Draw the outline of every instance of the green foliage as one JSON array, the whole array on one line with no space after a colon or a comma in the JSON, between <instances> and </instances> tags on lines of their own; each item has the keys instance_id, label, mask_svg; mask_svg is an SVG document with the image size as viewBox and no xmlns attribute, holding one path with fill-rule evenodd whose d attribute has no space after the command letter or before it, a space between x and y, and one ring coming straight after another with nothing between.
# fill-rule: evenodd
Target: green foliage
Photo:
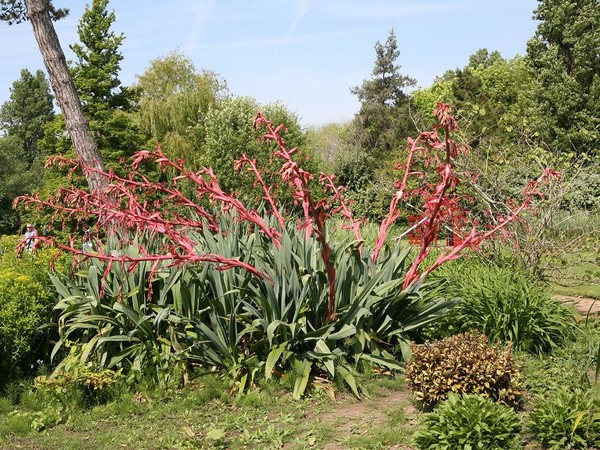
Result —
<instances>
[{"instance_id":1,"label":"green foliage","mask_svg":"<svg viewBox=\"0 0 600 450\"><path fill-rule=\"evenodd\" d=\"M101 153L106 167L118 171L122 166L119 159L129 156L140 147L143 139L134 122L134 117L130 112L134 98L134 92L122 86L118 77L122 56L119 49L124 39L123 35L117 35L110 29L116 18L114 11L108 12L108 0L94 0L87 5L78 26L79 42L70 46L77 59L71 67L71 73L97 146ZM56 147L52 153L60 153Z\"/></svg>"},{"instance_id":2,"label":"green foliage","mask_svg":"<svg viewBox=\"0 0 600 450\"><path fill-rule=\"evenodd\" d=\"M567 174L568 178L569 188L561 202L561 207L571 211L578 211L582 210L589 211L600 211L600 164L597 163L586 166Z\"/></svg>"},{"instance_id":3,"label":"green foliage","mask_svg":"<svg viewBox=\"0 0 600 450\"><path fill-rule=\"evenodd\" d=\"M29 366L35 362L37 346L43 333L41 329L48 319L50 306L48 301L48 297L43 285L28 276L7 268L1 268L0 273L0 369L4 375L0 381L0 387L16 375L21 375L28 372Z\"/></svg>"},{"instance_id":4,"label":"green foliage","mask_svg":"<svg viewBox=\"0 0 600 450\"><path fill-rule=\"evenodd\" d=\"M537 30L527 46L527 59L536 75L536 83L532 92L537 109L537 116L533 119L541 137L549 145L568 155L582 154L592 157L597 154L600 140L599 127L600 113L600 55L598 51L600 47L600 38L596 30L600 24L600 6L596 0L579 0L568 2L557 2L553 0L540 0L534 16L539 22Z\"/></svg>"},{"instance_id":5,"label":"green foliage","mask_svg":"<svg viewBox=\"0 0 600 450\"><path fill-rule=\"evenodd\" d=\"M404 139L415 131L408 114L409 97L403 90L415 84L415 80L400 73L400 66L395 63L400 54L394 30L391 31L384 45L379 42L375 44L376 59L371 79L364 80L361 86L353 87L350 91L356 95L361 103L361 108L355 119L357 126L357 132L366 138L365 149L377 159L386 158L400 146L404 143Z\"/></svg>"},{"instance_id":6,"label":"green foliage","mask_svg":"<svg viewBox=\"0 0 600 450\"><path fill-rule=\"evenodd\" d=\"M426 123L426 128L435 124L431 112L435 110L437 102L452 104L454 100L452 92L453 82L453 73L450 72L443 76L436 78L432 84L428 87L415 89L411 94L411 103L416 117L419 123Z\"/></svg>"},{"instance_id":7,"label":"green foliage","mask_svg":"<svg viewBox=\"0 0 600 450\"><path fill-rule=\"evenodd\" d=\"M20 23L27 20L26 9L26 2L23 0L0 0L0 20L7 21L9 25L16 23ZM56 9L51 0L46 2L47 11L51 20L59 20L67 16L70 11L66 8L62 8Z\"/></svg>"},{"instance_id":8,"label":"green foliage","mask_svg":"<svg viewBox=\"0 0 600 450\"><path fill-rule=\"evenodd\" d=\"M23 153L23 162L29 167L38 156L39 152L37 143L44 135L43 125L54 118L53 105L53 98L50 92L49 84L43 71L39 70L34 75L26 69L22 69L20 78L12 84L10 100L4 103L0 108L0 128L9 136L14 136L20 143Z\"/></svg>"},{"instance_id":9,"label":"green foliage","mask_svg":"<svg viewBox=\"0 0 600 450\"><path fill-rule=\"evenodd\" d=\"M44 125L52 120L54 116L52 97L47 79L42 71L38 71L33 76L28 70L22 69L20 78L13 83L9 100L0 107L0 129L3 133L0 139L0 234L17 231L20 214L12 209L12 202L15 197L28 193L33 189L41 184L44 179L39 176L42 164L38 142L44 137Z\"/></svg>"},{"instance_id":10,"label":"green foliage","mask_svg":"<svg viewBox=\"0 0 600 450\"><path fill-rule=\"evenodd\" d=\"M341 155L347 151L347 144L344 137L348 134L349 128L349 124L333 123L329 123L319 126L312 126L307 128L306 135L306 147L308 148L323 161L327 168L332 167L335 162ZM338 174L334 169L334 173Z\"/></svg>"},{"instance_id":11,"label":"green foliage","mask_svg":"<svg viewBox=\"0 0 600 450\"><path fill-rule=\"evenodd\" d=\"M456 101L452 103L460 113L458 115L466 125L466 132L469 136L468 141L474 147L481 145L492 148L500 143L513 143L523 137L517 133L525 128L522 117L528 105L525 97L532 83L532 77L523 58L519 56L506 60L497 52L489 52L485 49L481 49L471 56L468 64L465 68L456 70L452 83L453 95Z\"/></svg>"},{"instance_id":12,"label":"green foliage","mask_svg":"<svg viewBox=\"0 0 600 450\"><path fill-rule=\"evenodd\" d=\"M530 415L530 428L539 441L543 443L545 447L555 450L570 449L585 449L596 447L600 444L600 399L597 391L590 390L586 391L578 388L570 389L565 387L539 395L536 399L534 409Z\"/></svg>"},{"instance_id":13,"label":"green foliage","mask_svg":"<svg viewBox=\"0 0 600 450\"><path fill-rule=\"evenodd\" d=\"M514 406L518 404L521 398L520 385L520 372L515 361L510 347L502 348L497 345L489 345L486 336L477 331L473 331L452 336L438 341L428 342L422 345L413 344L412 358L406 365L405 374L409 388L413 391L415 397L427 406L431 406L447 398L450 393L469 394L479 394L499 402Z\"/></svg>"},{"instance_id":14,"label":"green foliage","mask_svg":"<svg viewBox=\"0 0 600 450\"><path fill-rule=\"evenodd\" d=\"M6 390L16 380L29 377L36 372L40 364L47 362L49 340L54 338L51 324L53 320L52 303L53 296L49 284L48 272L51 261L55 259L56 249L45 249L33 254L27 253L21 256L15 255L15 247L21 236L1 236L0 241L0 374L0 390ZM64 268L67 260L63 257L55 261L58 268Z\"/></svg>"},{"instance_id":15,"label":"green foliage","mask_svg":"<svg viewBox=\"0 0 600 450\"><path fill-rule=\"evenodd\" d=\"M527 275L513 266L501 267L483 264L476 259L459 262L442 267L436 276L446 277L445 292L462 299L447 317L439 329L451 331L463 331L476 329L487 335L491 342L511 342L514 349L537 353L549 351L571 337L575 319L574 312L571 308L550 297L545 287L532 281Z\"/></svg>"},{"instance_id":16,"label":"green foliage","mask_svg":"<svg viewBox=\"0 0 600 450\"><path fill-rule=\"evenodd\" d=\"M577 388L584 389L597 385L599 380L600 342L599 323L597 317L590 317L589 320L579 322L574 328L574 339L563 343L551 352L540 355L521 354L520 358L522 362L524 386L526 391L531 394L538 394L542 395L562 388L573 389Z\"/></svg>"},{"instance_id":17,"label":"green foliage","mask_svg":"<svg viewBox=\"0 0 600 450\"><path fill-rule=\"evenodd\" d=\"M478 449L515 450L522 448L519 437L520 425L518 417L514 411L509 407L495 403L488 398L478 395L469 395L461 396L451 393L447 400L443 402L432 412L425 415L421 430L414 436L418 448L431 450Z\"/></svg>"},{"instance_id":18,"label":"green foliage","mask_svg":"<svg viewBox=\"0 0 600 450\"><path fill-rule=\"evenodd\" d=\"M143 74L139 76L135 88L139 95L139 110L137 114L138 127L146 137L150 148L160 144L168 154L175 158L184 158L189 165L198 168L198 157L203 139L203 128L202 123L209 107L227 94L225 83L215 73L208 71L197 71L191 60L180 53L173 52L164 57L153 60Z\"/></svg>"},{"instance_id":19,"label":"green foliage","mask_svg":"<svg viewBox=\"0 0 600 450\"><path fill-rule=\"evenodd\" d=\"M260 111L274 123L283 125L286 130L283 135L288 148L301 148L305 146L306 136L300 125L298 117L279 103L261 105L249 97L237 97L224 100L210 107L203 121L203 131L204 137L199 164L213 169L223 189L229 192L236 192L243 201L250 204L256 204L258 199L262 199L265 193L254 185L255 179L253 175L246 175L235 170L235 162L245 154L249 159L257 161L257 166L263 169L262 176L268 186L275 184L282 164L277 160L273 160L272 155L275 149L272 145L268 145L260 140L265 131L255 129L254 122L255 115ZM293 158L302 163L302 167L312 173L319 172L319 163L314 156L304 151L298 151ZM281 203L291 206L290 192L286 185L273 190L272 194L280 198ZM321 190L315 182L314 190L318 198Z\"/></svg>"},{"instance_id":20,"label":"green foliage","mask_svg":"<svg viewBox=\"0 0 600 450\"><path fill-rule=\"evenodd\" d=\"M119 392L118 388L122 378L120 370L116 371L105 369L100 370L93 368L90 364L84 365L75 358L67 357L56 371L51 375L38 376L35 380L35 388L47 394L66 409L75 410L105 403L115 398L115 394Z\"/></svg>"},{"instance_id":21,"label":"green foliage","mask_svg":"<svg viewBox=\"0 0 600 450\"><path fill-rule=\"evenodd\" d=\"M294 398L302 396L316 374L333 379L339 376L359 396L356 368L365 363L400 369L395 353L398 348L408 350L408 339L419 339L419 328L439 317L452 304L433 297L435 285L425 283L402 290L409 250L398 248L383 253L375 264L368 255L361 256L354 245L346 241L334 244L332 257L339 269L336 281L336 321L326 321L328 293L326 272L318 243L292 224L283 232L282 245L276 250L266 237L228 214L223 214L219 227L224 233L214 234L208 230L190 233L199 254L216 254L250 263L269 277L260 279L239 268L220 271L208 264L199 267L175 268L160 267L152 273L152 262L140 263L135 270L129 271L115 263L101 284L106 265L95 259L74 279L53 275L53 281L61 299L58 304L61 344L70 346L82 362L92 361L102 368L122 368L126 375L164 385L180 365L190 361L207 369L215 367L228 376L235 390L244 391L260 377L272 378L274 374L292 379ZM115 246L113 250L134 258L139 255L139 242L159 246L161 241L155 236L124 247Z\"/></svg>"},{"instance_id":22,"label":"green foliage","mask_svg":"<svg viewBox=\"0 0 600 450\"><path fill-rule=\"evenodd\" d=\"M37 164L30 168L22 144L18 138L14 136L2 136L0 139L0 234L12 232L18 230L19 218L19 214L12 207L12 203L15 197L25 194L39 184L39 174L40 168Z\"/></svg>"},{"instance_id":23,"label":"green foliage","mask_svg":"<svg viewBox=\"0 0 600 450\"><path fill-rule=\"evenodd\" d=\"M125 35L117 35L110 29L116 18L114 11L107 12L108 0L93 0L91 4L87 4L78 26L78 35L80 42L70 46L77 59L71 70L74 82L88 118L97 119L106 109L113 109L124 106L125 101L120 90L121 83L118 77L121 62L123 58L119 50Z\"/></svg>"}]
</instances>

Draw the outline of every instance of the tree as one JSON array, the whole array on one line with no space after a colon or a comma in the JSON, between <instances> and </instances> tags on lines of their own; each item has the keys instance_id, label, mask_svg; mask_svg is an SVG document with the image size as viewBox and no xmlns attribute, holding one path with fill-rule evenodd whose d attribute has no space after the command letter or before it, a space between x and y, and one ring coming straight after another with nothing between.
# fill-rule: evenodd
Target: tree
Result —
<instances>
[{"instance_id":1,"label":"tree","mask_svg":"<svg viewBox=\"0 0 600 450\"><path fill-rule=\"evenodd\" d=\"M86 178L91 191L102 191L106 184L106 179L101 173L104 169L104 165L85 116L66 62L65 56L52 22L66 16L69 11L64 9L56 9L49 0L0 0L0 19L7 21L11 24L29 20L32 26L34 34L47 70L52 88L65 119L68 131L78 157L89 169L86 174Z\"/></svg>"},{"instance_id":2,"label":"tree","mask_svg":"<svg viewBox=\"0 0 600 450\"><path fill-rule=\"evenodd\" d=\"M505 59L496 51L490 52L486 49L480 49L469 58L469 64L463 68L455 70L451 76L452 84L453 104L459 112L458 116L462 119L470 145L474 148L481 144L492 146L502 143L516 145L526 131L527 123L522 120L530 106L527 98L532 85L532 75L525 62L524 58L518 55L510 60Z\"/></svg>"},{"instance_id":3,"label":"tree","mask_svg":"<svg viewBox=\"0 0 600 450\"><path fill-rule=\"evenodd\" d=\"M272 158L273 148L261 142L262 131L255 128L254 120L258 112L262 112L265 118L274 123L285 127L281 134L290 148L302 149L306 142L306 135L300 126L298 117L279 103L261 105L251 98L245 97L235 97L221 102L210 107L203 122L204 139L201 144L200 164L207 167L212 167L223 188L229 192L238 192L246 200L257 198L257 189L251 176L241 176L234 172L235 163L245 155L264 170L263 176L270 185L273 177L278 178L281 167L281 161ZM294 160L302 163L303 167L312 172L317 172L318 162L305 151L299 150L292 155ZM274 189L273 195L279 195L287 207L292 203L287 186L280 186Z\"/></svg>"},{"instance_id":4,"label":"tree","mask_svg":"<svg viewBox=\"0 0 600 450\"><path fill-rule=\"evenodd\" d=\"M25 152L18 137L14 136L2 136L0 139L0 234L14 232L18 227L19 218L18 214L12 207L12 203L15 197L28 193L39 181L39 171L33 170L28 170L29 166Z\"/></svg>"},{"instance_id":5,"label":"tree","mask_svg":"<svg viewBox=\"0 0 600 450\"><path fill-rule=\"evenodd\" d=\"M399 146L408 135L415 131L409 116L409 97L405 89L416 84L415 80L400 73L401 67L395 63L400 54L394 30L392 29L384 45L378 41L375 45L376 59L371 79L364 80L361 86L351 88L351 92L356 95L361 103L361 108L355 119L367 133L369 139L367 143L368 150L376 157L383 156L389 156L391 151L397 150Z\"/></svg>"},{"instance_id":6,"label":"tree","mask_svg":"<svg viewBox=\"0 0 600 450\"><path fill-rule=\"evenodd\" d=\"M69 46L77 58L71 72L87 117L91 120L100 120L107 110L126 107L126 100L118 75L123 57L119 50L124 38L123 34L117 35L110 29L115 20L115 13L107 11L108 0L93 0L92 5L87 5L78 26L78 34L80 42Z\"/></svg>"},{"instance_id":7,"label":"tree","mask_svg":"<svg viewBox=\"0 0 600 450\"><path fill-rule=\"evenodd\" d=\"M123 58L119 50L124 38L123 34L117 35L110 29L116 18L114 11L107 11L108 0L93 0L91 6L87 5L78 26L79 43L70 46L77 58L71 68L71 73L92 132L105 164L114 169L118 169L121 158L129 156L141 146L142 138L130 113L133 92L121 86L119 78L120 64Z\"/></svg>"},{"instance_id":8,"label":"tree","mask_svg":"<svg viewBox=\"0 0 600 450\"><path fill-rule=\"evenodd\" d=\"M536 76L536 85L533 91L533 99L537 107L537 125L538 131L547 144L567 154L592 156L598 153L600 145L600 35L598 31L600 24L600 3L596 0L573 0L569 1L547 0L539 0L534 18L540 22L534 36L527 44L527 59Z\"/></svg>"},{"instance_id":9,"label":"tree","mask_svg":"<svg viewBox=\"0 0 600 450\"><path fill-rule=\"evenodd\" d=\"M181 53L173 52L164 57L153 60L143 74L138 77L136 88L139 92L139 103L138 122L140 129L147 137L149 146L155 146L157 143L164 147L166 153L173 157L186 159L188 163L195 164L199 149L199 142L203 140L202 133L202 121L211 105L226 96L226 85L215 73L208 71L197 71L192 61Z\"/></svg>"},{"instance_id":10,"label":"tree","mask_svg":"<svg viewBox=\"0 0 600 450\"><path fill-rule=\"evenodd\" d=\"M24 151L23 157L30 166L39 155L38 142L44 135L43 126L54 118L53 101L48 82L43 72L38 70L34 76L27 69L23 69L19 80L15 81L12 86L10 100L4 103L0 108L0 126L8 136L14 136L20 141Z\"/></svg>"}]
</instances>

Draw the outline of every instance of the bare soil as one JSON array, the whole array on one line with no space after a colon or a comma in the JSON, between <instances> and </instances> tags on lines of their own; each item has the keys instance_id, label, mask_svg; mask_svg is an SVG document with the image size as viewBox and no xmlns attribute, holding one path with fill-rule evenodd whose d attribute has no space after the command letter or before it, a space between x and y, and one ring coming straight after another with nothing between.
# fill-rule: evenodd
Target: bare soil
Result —
<instances>
[{"instance_id":1,"label":"bare soil","mask_svg":"<svg viewBox=\"0 0 600 450\"><path fill-rule=\"evenodd\" d=\"M395 411L402 409L410 427L410 423L417 420L418 411L412 403L412 395L406 390L391 390L387 389L378 393L377 397L363 399L344 404L343 408L336 408L328 412L321 414L315 418L322 422L336 426L337 434L334 441L326 443L322 449L327 450L343 450L348 448L340 443L345 438L362 430L366 432L389 419L388 412ZM414 448L406 445L393 445L389 450L414 450Z\"/></svg>"}]
</instances>

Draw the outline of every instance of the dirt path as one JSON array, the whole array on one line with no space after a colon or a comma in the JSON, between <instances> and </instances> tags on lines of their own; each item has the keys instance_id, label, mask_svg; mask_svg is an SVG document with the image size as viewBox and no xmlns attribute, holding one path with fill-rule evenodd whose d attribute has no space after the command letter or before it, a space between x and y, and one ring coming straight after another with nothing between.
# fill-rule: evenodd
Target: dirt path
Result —
<instances>
[{"instance_id":1,"label":"dirt path","mask_svg":"<svg viewBox=\"0 0 600 450\"><path fill-rule=\"evenodd\" d=\"M326 413L320 414L316 419L322 422L334 425L337 431L335 439L325 444L322 450L344 450L348 448L343 444L344 438L357 433L368 433L371 428L375 428L386 422L395 411L401 410L403 415L406 419L406 426L415 421L418 412L411 402L412 396L407 390L391 390L385 389L378 393L377 397L355 401L345 404L343 408L336 408ZM414 448L406 445L392 445L389 450L414 450Z\"/></svg>"},{"instance_id":2,"label":"dirt path","mask_svg":"<svg viewBox=\"0 0 600 450\"><path fill-rule=\"evenodd\" d=\"M577 297L557 295L555 298L565 303L573 306L580 314L585 315L589 313L595 315L600 314L600 300L589 298L581 297Z\"/></svg>"}]
</instances>

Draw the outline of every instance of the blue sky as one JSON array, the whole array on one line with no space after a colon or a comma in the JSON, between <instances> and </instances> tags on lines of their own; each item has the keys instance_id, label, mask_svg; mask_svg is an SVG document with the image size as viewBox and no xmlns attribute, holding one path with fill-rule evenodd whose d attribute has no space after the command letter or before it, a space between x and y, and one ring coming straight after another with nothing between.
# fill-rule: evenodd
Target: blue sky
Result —
<instances>
[{"instance_id":1,"label":"blue sky","mask_svg":"<svg viewBox=\"0 0 600 450\"><path fill-rule=\"evenodd\" d=\"M369 77L374 66L376 41L385 42L391 29L395 30L400 51L399 63L403 74L414 77L423 88L446 71L466 65L470 55L480 48L499 51L506 59L525 52L526 42L534 34L537 24L532 18L537 0L264 0L111 0L109 6L118 16L112 28L126 37L121 50L124 57L120 79L125 84L132 84L153 59L177 49L190 58L197 68L215 71L226 81L232 94L252 96L262 103L280 101L297 114L305 126L349 119L359 110L359 103L349 90ZM10 26L0 22L0 104L8 99L12 82L17 79L22 68L33 71L44 67L29 23ZM76 28L87 2L83 0L53 0L57 6L70 8L70 16L55 25L68 59L72 54L67 46L77 41Z\"/></svg>"}]
</instances>

